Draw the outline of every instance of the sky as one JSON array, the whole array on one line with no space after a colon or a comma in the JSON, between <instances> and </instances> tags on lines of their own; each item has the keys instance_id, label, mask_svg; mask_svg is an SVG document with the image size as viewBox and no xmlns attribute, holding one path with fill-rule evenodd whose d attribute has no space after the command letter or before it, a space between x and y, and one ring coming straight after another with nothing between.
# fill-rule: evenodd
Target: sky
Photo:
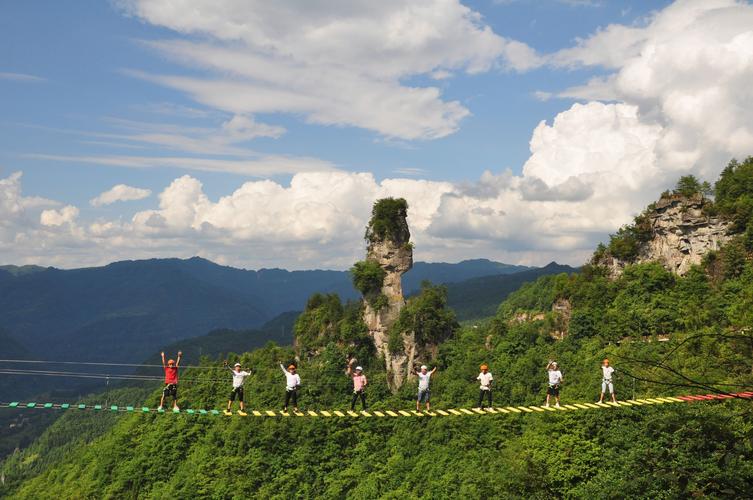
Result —
<instances>
[{"instance_id":1,"label":"sky","mask_svg":"<svg viewBox=\"0 0 753 500\"><path fill-rule=\"evenodd\" d=\"M584 263L596 247L686 173L713 181L730 159L753 155L753 5L746 1L450 0L291 0L283 3L251 0L86 0L70 2L38 1L0 3L0 264L33 264L66 268L102 265L116 260L198 256L239 268L345 269L365 254L363 235L374 200L388 196L407 198L416 260L453 262L473 258L487 258L514 264Z\"/></svg>"}]
</instances>

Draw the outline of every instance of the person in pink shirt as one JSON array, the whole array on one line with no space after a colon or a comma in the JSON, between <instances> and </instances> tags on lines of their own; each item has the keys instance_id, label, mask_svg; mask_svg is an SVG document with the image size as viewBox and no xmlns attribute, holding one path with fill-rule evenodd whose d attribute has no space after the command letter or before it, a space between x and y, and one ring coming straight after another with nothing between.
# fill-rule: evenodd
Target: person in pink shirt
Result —
<instances>
[{"instance_id":1,"label":"person in pink shirt","mask_svg":"<svg viewBox=\"0 0 753 500\"><path fill-rule=\"evenodd\" d=\"M346 373L352 378L353 384L353 395L351 405L351 411L354 411L356 403L360 396L363 410L366 410L366 400L365 389L368 383L367 377L363 374L363 368L360 366L356 366L354 372L352 368L352 363L348 363Z\"/></svg>"}]
</instances>

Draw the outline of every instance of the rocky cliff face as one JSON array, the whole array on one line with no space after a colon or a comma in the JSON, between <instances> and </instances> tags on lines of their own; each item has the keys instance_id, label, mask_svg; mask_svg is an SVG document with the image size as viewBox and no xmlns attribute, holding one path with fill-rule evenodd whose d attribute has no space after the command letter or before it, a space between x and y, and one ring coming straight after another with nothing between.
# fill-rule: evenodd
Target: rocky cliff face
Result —
<instances>
[{"instance_id":1,"label":"rocky cliff face","mask_svg":"<svg viewBox=\"0 0 753 500\"><path fill-rule=\"evenodd\" d=\"M394 389L401 386L405 379L408 367L414 356L416 348L415 340L406 335L404 341L405 346L404 353L390 353L389 346L389 330L398 318L401 310L405 304L400 276L412 268L413 262L412 248L407 241L395 241L389 238L375 240L369 243L367 251L367 260L376 261L385 272L385 277L382 285L381 292L387 299L387 303L377 311L365 300L364 320L374 341L377 353L385 359L390 386Z\"/></svg>"},{"instance_id":2,"label":"rocky cliff face","mask_svg":"<svg viewBox=\"0 0 753 500\"><path fill-rule=\"evenodd\" d=\"M704 255L711 251L717 250L731 238L727 234L730 224L722 219L706 215L703 211L704 199L699 195L688 198L678 195L662 197L647 214L651 231L651 239L641 246L635 262L626 262L607 255L598 263L606 266L613 278L621 275L625 266L630 263L659 262L670 271L679 275L684 275L692 265L700 264Z\"/></svg>"}]
</instances>

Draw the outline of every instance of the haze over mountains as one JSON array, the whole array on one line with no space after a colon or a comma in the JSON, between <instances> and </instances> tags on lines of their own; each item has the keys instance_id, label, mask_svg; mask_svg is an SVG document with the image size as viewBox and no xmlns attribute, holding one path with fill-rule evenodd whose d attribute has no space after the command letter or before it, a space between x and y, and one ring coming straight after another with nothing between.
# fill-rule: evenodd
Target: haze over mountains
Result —
<instances>
[{"instance_id":1,"label":"haze over mountains","mask_svg":"<svg viewBox=\"0 0 753 500\"><path fill-rule=\"evenodd\" d=\"M184 339L203 335L218 328L237 329L255 329L284 312L301 310L312 292L337 293L345 300L358 298L347 271L289 271L278 269L244 270L218 265L202 258L160 259L118 262L102 267L65 270L32 266L4 266L0 268L0 326L6 330L7 336L43 360L48 358L85 360L140 361L164 346ZM514 266L478 258L454 264L417 262L413 270L405 276L404 286L407 293L417 290L424 279L439 283L454 283L483 276L503 275L529 270L523 266Z\"/></svg>"}]
</instances>

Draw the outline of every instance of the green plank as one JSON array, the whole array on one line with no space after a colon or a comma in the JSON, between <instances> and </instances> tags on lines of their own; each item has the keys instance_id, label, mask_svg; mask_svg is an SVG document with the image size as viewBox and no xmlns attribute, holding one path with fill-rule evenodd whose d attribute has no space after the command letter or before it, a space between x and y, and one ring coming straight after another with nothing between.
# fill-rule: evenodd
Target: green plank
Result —
<instances>
[{"instance_id":1,"label":"green plank","mask_svg":"<svg viewBox=\"0 0 753 500\"><path fill-rule=\"evenodd\" d=\"M98 404L94 406L94 410L97 411L101 410L103 406Z\"/></svg>"},{"instance_id":2,"label":"green plank","mask_svg":"<svg viewBox=\"0 0 753 500\"><path fill-rule=\"evenodd\" d=\"M176 413L180 413L180 410L176 408L174 408L173 407L172 412L178 414Z\"/></svg>"},{"instance_id":3,"label":"green plank","mask_svg":"<svg viewBox=\"0 0 753 500\"><path fill-rule=\"evenodd\" d=\"M213 411L212 409L210 413L215 416L220 414L220 412L218 410L214 409Z\"/></svg>"},{"instance_id":4,"label":"green plank","mask_svg":"<svg viewBox=\"0 0 753 500\"><path fill-rule=\"evenodd\" d=\"M118 406L116 405L111 405L110 410L116 412L118 411Z\"/></svg>"},{"instance_id":5,"label":"green plank","mask_svg":"<svg viewBox=\"0 0 753 500\"><path fill-rule=\"evenodd\" d=\"M51 403L45 403L44 406L44 408L48 408L48 409L53 407L53 404Z\"/></svg>"},{"instance_id":6,"label":"green plank","mask_svg":"<svg viewBox=\"0 0 753 500\"><path fill-rule=\"evenodd\" d=\"M71 404L65 403L63 404L61 404L60 408L65 410L69 409L70 405Z\"/></svg>"},{"instance_id":7,"label":"green plank","mask_svg":"<svg viewBox=\"0 0 753 500\"><path fill-rule=\"evenodd\" d=\"M192 409L187 409L186 412L187 413L191 415L192 415L196 412Z\"/></svg>"},{"instance_id":8,"label":"green plank","mask_svg":"<svg viewBox=\"0 0 753 500\"><path fill-rule=\"evenodd\" d=\"M84 404L79 404L77 408L82 410L86 408L86 405Z\"/></svg>"},{"instance_id":9,"label":"green plank","mask_svg":"<svg viewBox=\"0 0 753 500\"><path fill-rule=\"evenodd\" d=\"M33 402L31 402L26 405L28 409L29 408L35 408L37 403Z\"/></svg>"},{"instance_id":10,"label":"green plank","mask_svg":"<svg viewBox=\"0 0 753 500\"><path fill-rule=\"evenodd\" d=\"M132 412L134 411L134 407L132 406L127 406L126 409L128 412Z\"/></svg>"},{"instance_id":11,"label":"green plank","mask_svg":"<svg viewBox=\"0 0 753 500\"><path fill-rule=\"evenodd\" d=\"M19 402L11 402L9 405L10 408L15 408L19 406Z\"/></svg>"},{"instance_id":12,"label":"green plank","mask_svg":"<svg viewBox=\"0 0 753 500\"><path fill-rule=\"evenodd\" d=\"M142 407L141 410L143 413L148 413L150 412L150 408L148 407Z\"/></svg>"},{"instance_id":13,"label":"green plank","mask_svg":"<svg viewBox=\"0 0 753 500\"><path fill-rule=\"evenodd\" d=\"M208 413L207 410L203 409L199 410L199 412L201 415L206 415Z\"/></svg>"}]
</instances>

